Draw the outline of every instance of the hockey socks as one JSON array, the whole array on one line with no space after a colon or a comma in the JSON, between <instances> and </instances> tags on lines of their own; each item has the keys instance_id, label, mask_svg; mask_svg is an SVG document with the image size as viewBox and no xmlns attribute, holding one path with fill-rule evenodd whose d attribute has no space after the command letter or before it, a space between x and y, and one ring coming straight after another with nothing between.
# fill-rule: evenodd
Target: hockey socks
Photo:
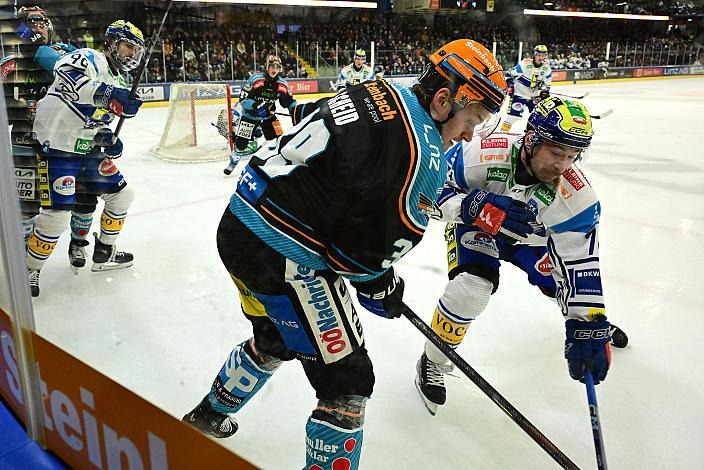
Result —
<instances>
[{"instance_id":1,"label":"hockey socks","mask_svg":"<svg viewBox=\"0 0 704 470\"><path fill-rule=\"evenodd\" d=\"M363 429L359 427L351 430L336 426L326 421L310 417L306 425L306 461L305 470L358 470L363 438Z\"/></svg>"},{"instance_id":2,"label":"hockey socks","mask_svg":"<svg viewBox=\"0 0 704 470\"><path fill-rule=\"evenodd\" d=\"M245 405L266 383L280 365L281 361L271 356L264 354L258 356L261 360L257 362L253 358L255 354L250 344L250 340L246 340L233 350L215 379L208 397L214 410L220 413L235 413Z\"/></svg>"}]
</instances>

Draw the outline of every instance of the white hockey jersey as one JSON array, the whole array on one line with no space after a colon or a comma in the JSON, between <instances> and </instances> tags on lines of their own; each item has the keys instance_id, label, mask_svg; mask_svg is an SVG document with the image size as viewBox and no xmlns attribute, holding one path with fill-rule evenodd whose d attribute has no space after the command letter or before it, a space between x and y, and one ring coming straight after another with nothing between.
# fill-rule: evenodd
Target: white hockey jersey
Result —
<instances>
[{"instance_id":1,"label":"white hockey jersey","mask_svg":"<svg viewBox=\"0 0 704 470\"><path fill-rule=\"evenodd\" d=\"M524 243L532 245L546 245L553 265L552 275L557 285L556 299L566 317L589 321L593 315L605 312L599 264L598 224L601 210L598 198L581 168L575 164L565 171L557 183L542 183L526 186L516 183L514 178L519 158L522 135L498 133L485 140L475 139L470 142L460 142L449 149L446 154L450 168L448 182L445 190L437 202L433 217L449 222L462 223L460 214L461 202L465 194L476 188L526 202L536 215L537 222L543 226L542 232L530 236Z\"/></svg>"},{"instance_id":2,"label":"white hockey jersey","mask_svg":"<svg viewBox=\"0 0 704 470\"><path fill-rule=\"evenodd\" d=\"M522 97L531 99L537 97L542 90L550 89L552 77L552 71L546 60L538 68L534 64L533 59L528 58L521 61L514 67L508 71L514 79L514 94Z\"/></svg>"},{"instance_id":3,"label":"white hockey jersey","mask_svg":"<svg viewBox=\"0 0 704 470\"><path fill-rule=\"evenodd\" d=\"M127 88L124 78L120 74L115 75L111 70L104 54L96 50L86 48L64 55L54 66L54 81L43 98L38 103L33 129L39 144L58 150L80 154L88 154L93 148L93 138L100 128L108 126L115 116L109 113L106 108L96 107L94 96L98 87L103 83L122 88Z\"/></svg>"},{"instance_id":4,"label":"white hockey jersey","mask_svg":"<svg viewBox=\"0 0 704 470\"><path fill-rule=\"evenodd\" d=\"M356 85L363 82L375 80L375 74L373 68L367 64L363 64L359 70L355 70L353 63L342 68L338 77L338 80L336 84L336 89L340 90L352 85Z\"/></svg>"}]
</instances>

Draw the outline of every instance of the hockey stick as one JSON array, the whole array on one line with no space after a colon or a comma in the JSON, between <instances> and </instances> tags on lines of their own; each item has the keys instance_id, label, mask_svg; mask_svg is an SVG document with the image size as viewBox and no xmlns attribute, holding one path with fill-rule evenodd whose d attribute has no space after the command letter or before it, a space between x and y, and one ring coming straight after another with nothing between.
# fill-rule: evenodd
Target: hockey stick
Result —
<instances>
[{"instance_id":1,"label":"hockey stick","mask_svg":"<svg viewBox=\"0 0 704 470\"><path fill-rule=\"evenodd\" d=\"M552 95L556 95L574 99L582 99L589 95L589 91L581 95L572 95L563 93L553 92L551 90L550 94Z\"/></svg>"},{"instance_id":2,"label":"hockey stick","mask_svg":"<svg viewBox=\"0 0 704 470\"><path fill-rule=\"evenodd\" d=\"M589 116L593 119L602 119L608 116L613 113L613 109L609 109L598 115L591 115Z\"/></svg>"},{"instance_id":3,"label":"hockey stick","mask_svg":"<svg viewBox=\"0 0 704 470\"><path fill-rule=\"evenodd\" d=\"M165 11L159 26L152 34L150 41L150 45L148 54L145 54L135 73L132 87L130 91L129 98L131 101L136 96L138 87L140 83L142 75L150 58L161 32L173 3L173 0L169 0ZM125 120L125 116L121 116L113 134L113 142L115 142L120 132Z\"/></svg>"},{"instance_id":4,"label":"hockey stick","mask_svg":"<svg viewBox=\"0 0 704 470\"><path fill-rule=\"evenodd\" d=\"M594 380L591 371L587 370L584 375L591 420L592 429L598 468L600 470L607 470L607 465L601 428L598 411L598 406L596 396Z\"/></svg>"},{"instance_id":5,"label":"hockey stick","mask_svg":"<svg viewBox=\"0 0 704 470\"><path fill-rule=\"evenodd\" d=\"M417 316L408 306L403 310L405 317L419 330L459 369L471 380L520 427L564 469L579 470L579 467L526 418L458 354L438 337L436 333Z\"/></svg>"}]
</instances>

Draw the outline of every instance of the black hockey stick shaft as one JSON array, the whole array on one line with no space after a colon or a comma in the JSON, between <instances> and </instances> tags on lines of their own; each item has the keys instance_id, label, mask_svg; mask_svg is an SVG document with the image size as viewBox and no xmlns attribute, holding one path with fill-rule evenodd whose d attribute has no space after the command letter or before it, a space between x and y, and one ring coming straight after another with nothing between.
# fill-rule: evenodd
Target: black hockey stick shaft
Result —
<instances>
[{"instance_id":1,"label":"black hockey stick shaft","mask_svg":"<svg viewBox=\"0 0 704 470\"><path fill-rule=\"evenodd\" d=\"M578 466L568 457L524 416L505 398L459 355L443 341L439 337L436 333L415 314L407 305L404 314L418 330L419 330L459 369L473 382L542 448L564 469L579 470Z\"/></svg>"},{"instance_id":2,"label":"black hockey stick shaft","mask_svg":"<svg viewBox=\"0 0 704 470\"><path fill-rule=\"evenodd\" d=\"M594 380L591 371L587 370L584 377L587 393L594 443L598 469L601 470L608 470L604 447L604 443L599 416Z\"/></svg>"},{"instance_id":3,"label":"black hockey stick shaft","mask_svg":"<svg viewBox=\"0 0 704 470\"><path fill-rule=\"evenodd\" d=\"M145 54L135 73L132 87L130 91L129 98L131 101L136 96L139 85L141 81L141 78L158 39L159 39L161 32L173 3L173 0L169 0L160 24L158 28L154 30L150 39L150 45L148 54ZM115 141L118 136L125 121L125 117L121 115L113 135L113 141Z\"/></svg>"},{"instance_id":4,"label":"black hockey stick shaft","mask_svg":"<svg viewBox=\"0 0 704 470\"><path fill-rule=\"evenodd\" d=\"M585 92L584 94L580 95L573 95L562 93L560 93L551 91L549 92L553 95L561 96L574 99L582 99L589 95L589 92Z\"/></svg>"}]
</instances>

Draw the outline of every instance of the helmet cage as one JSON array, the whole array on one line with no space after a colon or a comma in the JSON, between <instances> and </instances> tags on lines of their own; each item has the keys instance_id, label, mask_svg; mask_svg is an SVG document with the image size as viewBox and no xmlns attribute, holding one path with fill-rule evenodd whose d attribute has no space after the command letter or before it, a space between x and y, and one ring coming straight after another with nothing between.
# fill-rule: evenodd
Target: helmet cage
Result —
<instances>
[{"instance_id":1,"label":"helmet cage","mask_svg":"<svg viewBox=\"0 0 704 470\"><path fill-rule=\"evenodd\" d=\"M105 43L112 59L120 70L127 72L136 69L139 65L144 55L144 41L138 28L130 23L119 21L110 25L107 30L105 36ZM119 44L124 41L134 46L136 51L134 56L124 56L119 53Z\"/></svg>"}]
</instances>

